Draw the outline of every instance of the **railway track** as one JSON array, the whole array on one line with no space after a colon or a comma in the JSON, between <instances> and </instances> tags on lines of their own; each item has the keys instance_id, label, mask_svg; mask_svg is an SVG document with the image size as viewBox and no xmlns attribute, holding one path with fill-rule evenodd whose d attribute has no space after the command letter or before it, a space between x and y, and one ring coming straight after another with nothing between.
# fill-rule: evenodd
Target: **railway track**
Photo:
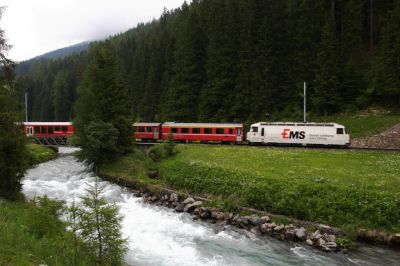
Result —
<instances>
[{"instance_id":1,"label":"railway track","mask_svg":"<svg viewBox=\"0 0 400 266\"><path fill-rule=\"evenodd\" d=\"M279 149L283 148L300 149L321 150L341 150L339 151L348 150L368 151L387 152L400 152L400 148L396 149L390 148L391 149L379 148L357 147L350 147L346 148L336 147L331 147L309 146L294 146L274 145L255 145L250 147L267 148L275 148ZM227 146L229 145L233 145L233 144L211 143L182 143L180 144L191 145L223 145ZM141 146L151 146L160 144L163 142L137 142L134 144ZM235 144L235 146L250 146L246 143L242 143L240 144Z\"/></svg>"}]
</instances>

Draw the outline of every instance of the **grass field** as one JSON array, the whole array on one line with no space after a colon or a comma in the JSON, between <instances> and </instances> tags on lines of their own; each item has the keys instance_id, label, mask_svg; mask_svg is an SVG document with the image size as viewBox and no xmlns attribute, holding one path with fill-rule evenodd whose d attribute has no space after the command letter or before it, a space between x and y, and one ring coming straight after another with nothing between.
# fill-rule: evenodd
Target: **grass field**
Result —
<instances>
[{"instance_id":1,"label":"grass field","mask_svg":"<svg viewBox=\"0 0 400 266\"><path fill-rule=\"evenodd\" d=\"M173 158L163 161L160 166L161 173L168 185L178 189L182 189L199 194L206 193L214 195L238 205L251 207L306 220L316 221L340 227L349 233L357 228L375 228L396 232L400 232L400 153L391 153L339 150L317 150L303 149L197 145L178 146L179 154Z\"/></svg>"},{"instance_id":2,"label":"grass field","mask_svg":"<svg viewBox=\"0 0 400 266\"><path fill-rule=\"evenodd\" d=\"M94 262L89 252L81 250L80 254L74 254L74 239L71 232L65 231L65 225L55 217L42 209L34 206L32 204L0 201L0 230L1 234L0 249L0 265L94 265Z\"/></svg>"}]
</instances>

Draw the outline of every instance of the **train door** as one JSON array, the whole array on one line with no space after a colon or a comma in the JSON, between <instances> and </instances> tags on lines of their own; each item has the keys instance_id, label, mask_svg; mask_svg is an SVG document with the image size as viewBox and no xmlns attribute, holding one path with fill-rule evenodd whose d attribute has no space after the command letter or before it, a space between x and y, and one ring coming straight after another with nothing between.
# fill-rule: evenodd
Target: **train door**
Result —
<instances>
[{"instance_id":1,"label":"train door","mask_svg":"<svg viewBox=\"0 0 400 266\"><path fill-rule=\"evenodd\" d=\"M242 134L243 136L242 128L237 128L236 133L237 133L236 136L237 134L236 140L237 142L241 142L243 138Z\"/></svg>"},{"instance_id":2,"label":"train door","mask_svg":"<svg viewBox=\"0 0 400 266\"><path fill-rule=\"evenodd\" d=\"M26 132L27 136L32 136L33 134L33 127L32 126L28 126L27 128L26 126Z\"/></svg>"},{"instance_id":3,"label":"train door","mask_svg":"<svg viewBox=\"0 0 400 266\"><path fill-rule=\"evenodd\" d=\"M261 136L261 142L266 142L265 139L265 128L263 127L261 127L260 138Z\"/></svg>"},{"instance_id":4,"label":"train door","mask_svg":"<svg viewBox=\"0 0 400 266\"><path fill-rule=\"evenodd\" d=\"M158 127L154 127L154 139L158 139L159 137L159 128Z\"/></svg>"}]
</instances>

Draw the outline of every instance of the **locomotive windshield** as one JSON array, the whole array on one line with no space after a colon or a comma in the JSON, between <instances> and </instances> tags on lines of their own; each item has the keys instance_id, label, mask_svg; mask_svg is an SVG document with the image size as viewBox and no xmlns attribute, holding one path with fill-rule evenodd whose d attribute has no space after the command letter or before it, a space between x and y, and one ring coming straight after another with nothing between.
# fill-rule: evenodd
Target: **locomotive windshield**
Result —
<instances>
[{"instance_id":1,"label":"locomotive windshield","mask_svg":"<svg viewBox=\"0 0 400 266\"><path fill-rule=\"evenodd\" d=\"M251 132L258 132L258 127L251 127Z\"/></svg>"}]
</instances>

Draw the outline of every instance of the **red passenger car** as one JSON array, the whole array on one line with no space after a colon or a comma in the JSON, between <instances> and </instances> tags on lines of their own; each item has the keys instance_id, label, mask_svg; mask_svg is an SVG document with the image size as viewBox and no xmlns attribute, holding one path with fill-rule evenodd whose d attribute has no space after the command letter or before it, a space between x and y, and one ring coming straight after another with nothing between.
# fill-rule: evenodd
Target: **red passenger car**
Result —
<instances>
[{"instance_id":1,"label":"red passenger car","mask_svg":"<svg viewBox=\"0 0 400 266\"><path fill-rule=\"evenodd\" d=\"M71 122L24 122L23 126L25 134L29 137L33 137L37 143L41 144L50 145L67 145L67 138L71 136L74 132L74 128Z\"/></svg>"},{"instance_id":2,"label":"red passenger car","mask_svg":"<svg viewBox=\"0 0 400 266\"><path fill-rule=\"evenodd\" d=\"M237 123L183 123L167 122L162 125L162 139L168 139L170 132L172 132L174 140L179 141L190 141L212 142L235 143L241 142L244 140L243 133L243 124Z\"/></svg>"},{"instance_id":3,"label":"red passenger car","mask_svg":"<svg viewBox=\"0 0 400 266\"><path fill-rule=\"evenodd\" d=\"M162 123L147 123L143 122L141 123L134 123L133 127L134 125L135 135L134 133L135 138L144 141L155 141L161 139L161 127Z\"/></svg>"}]
</instances>

